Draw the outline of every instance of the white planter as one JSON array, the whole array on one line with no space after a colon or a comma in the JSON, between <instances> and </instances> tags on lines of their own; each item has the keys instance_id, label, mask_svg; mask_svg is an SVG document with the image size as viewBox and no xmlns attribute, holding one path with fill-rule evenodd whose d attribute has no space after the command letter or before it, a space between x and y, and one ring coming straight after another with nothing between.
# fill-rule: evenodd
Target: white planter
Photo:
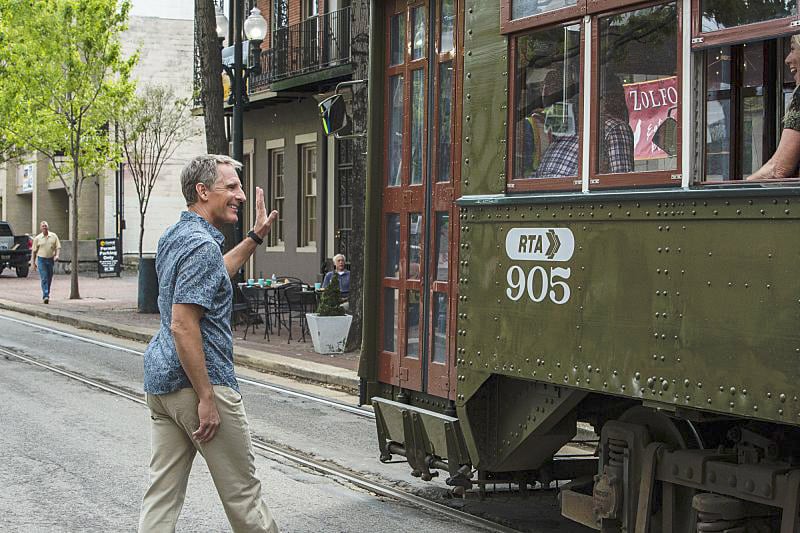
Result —
<instances>
[{"instance_id":1,"label":"white planter","mask_svg":"<svg viewBox=\"0 0 800 533\"><path fill-rule=\"evenodd\" d=\"M320 316L316 313L306 313L306 317L314 348L317 353L324 354L344 353L344 351L352 319L352 315L336 316Z\"/></svg>"}]
</instances>

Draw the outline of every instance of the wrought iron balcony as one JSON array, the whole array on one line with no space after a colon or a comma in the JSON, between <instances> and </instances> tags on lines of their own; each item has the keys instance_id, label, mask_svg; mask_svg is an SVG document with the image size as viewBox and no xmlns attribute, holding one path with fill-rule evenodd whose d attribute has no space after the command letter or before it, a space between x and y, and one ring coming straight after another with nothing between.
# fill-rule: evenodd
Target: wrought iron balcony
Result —
<instances>
[{"instance_id":1,"label":"wrought iron balcony","mask_svg":"<svg viewBox=\"0 0 800 533\"><path fill-rule=\"evenodd\" d=\"M272 36L272 47L261 52L261 74L250 76L248 87L249 95L270 89L273 83L294 77L321 71L333 67L349 63L351 53L350 6L342 9L307 19L301 23L274 30Z\"/></svg>"}]
</instances>

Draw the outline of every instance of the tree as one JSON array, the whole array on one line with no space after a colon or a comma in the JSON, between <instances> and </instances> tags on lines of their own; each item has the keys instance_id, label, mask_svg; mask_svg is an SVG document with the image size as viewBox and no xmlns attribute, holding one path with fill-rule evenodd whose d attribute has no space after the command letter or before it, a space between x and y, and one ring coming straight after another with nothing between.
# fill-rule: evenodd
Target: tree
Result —
<instances>
[{"instance_id":1,"label":"tree","mask_svg":"<svg viewBox=\"0 0 800 533\"><path fill-rule=\"evenodd\" d=\"M38 151L50 162L50 172L60 180L68 194L70 215L71 263L70 299L80 299L78 280L78 208L82 185L86 179L101 176L121 158L119 147L108 133L108 123L115 110L125 106L133 94L134 88L129 75L138 57L122 58L119 36L126 28L130 4L128 0L0 0L0 117L0 131L14 145L30 152Z\"/></svg>"},{"instance_id":2,"label":"tree","mask_svg":"<svg viewBox=\"0 0 800 533\"><path fill-rule=\"evenodd\" d=\"M133 179L138 199L140 220L139 246L138 250L140 259L142 257L143 239L145 228L145 218L151 194L165 162L170 159L179 145L195 134L190 126L189 113L190 103L189 99L178 99L172 89L165 86L152 85L144 88L139 96L134 97L129 108L125 110L119 118L120 133L122 138L122 146L128 169Z\"/></svg>"},{"instance_id":3,"label":"tree","mask_svg":"<svg viewBox=\"0 0 800 533\"><path fill-rule=\"evenodd\" d=\"M364 255L366 220L365 202L366 178L366 137L349 141L339 142L354 142L353 150L354 156L353 160L352 179L350 185L352 206L352 227L350 249L350 261L351 279L358 280L350 286L349 302L353 315L353 320L348 340L348 349L355 349L361 346L363 317L362 302L363 298L362 287L365 272ZM368 76L369 38L369 0L354 0L351 5L351 57L355 66L354 79L366 80ZM367 124L367 85L356 86L352 103L354 129L363 130ZM360 358L364 362L368 358Z\"/></svg>"},{"instance_id":4,"label":"tree","mask_svg":"<svg viewBox=\"0 0 800 533\"><path fill-rule=\"evenodd\" d=\"M200 77L200 97L203 107L207 152L214 154L228 154L228 142L225 131L223 106L222 63L220 47L216 31L216 17L214 0L195 0L195 39L196 53L199 59Z\"/></svg>"}]
</instances>

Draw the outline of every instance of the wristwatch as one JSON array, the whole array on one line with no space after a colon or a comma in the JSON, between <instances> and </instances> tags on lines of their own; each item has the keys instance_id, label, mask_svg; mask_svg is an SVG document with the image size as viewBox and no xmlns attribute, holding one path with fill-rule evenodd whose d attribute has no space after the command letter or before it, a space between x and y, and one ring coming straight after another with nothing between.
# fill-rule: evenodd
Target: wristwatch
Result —
<instances>
[{"instance_id":1,"label":"wristwatch","mask_svg":"<svg viewBox=\"0 0 800 533\"><path fill-rule=\"evenodd\" d=\"M264 241L252 230L250 230L247 235L250 238L258 245L262 245Z\"/></svg>"}]
</instances>

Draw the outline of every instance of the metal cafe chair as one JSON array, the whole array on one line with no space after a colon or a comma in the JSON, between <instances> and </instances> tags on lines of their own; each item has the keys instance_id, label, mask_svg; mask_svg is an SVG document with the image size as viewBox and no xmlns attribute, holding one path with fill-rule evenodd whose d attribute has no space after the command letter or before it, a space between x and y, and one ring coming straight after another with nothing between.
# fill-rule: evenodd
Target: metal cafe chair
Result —
<instances>
[{"instance_id":1,"label":"metal cafe chair","mask_svg":"<svg viewBox=\"0 0 800 533\"><path fill-rule=\"evenodd\" d=\"M299 320L302 342L305 342L305 337L307 329L305 314L309 309L309 301L303 290L303 284L294 282L283 288L283 295L286 303L289 335L288 342L293 339L293 325L294 321Z\"/></svg>"},{"instance_id":2,"label":"metal cafe chair","mask_svg":"<svg viewBox=\"0 0 800 533\"><path fill-rule=\"evenodd\" d=\"M233 307L234 313L238 311L244 318L246 324L246 328L242 339L246 340L248 330L252 327L254 332L257 325L263 322L260 312L261 290L257 287L251 287L247 286L241 287L236 286L236 290L241 294L240 303L235 303ZM265 334L269 329L269 325L265 323Z\"/></svg>"}]
</instances>

